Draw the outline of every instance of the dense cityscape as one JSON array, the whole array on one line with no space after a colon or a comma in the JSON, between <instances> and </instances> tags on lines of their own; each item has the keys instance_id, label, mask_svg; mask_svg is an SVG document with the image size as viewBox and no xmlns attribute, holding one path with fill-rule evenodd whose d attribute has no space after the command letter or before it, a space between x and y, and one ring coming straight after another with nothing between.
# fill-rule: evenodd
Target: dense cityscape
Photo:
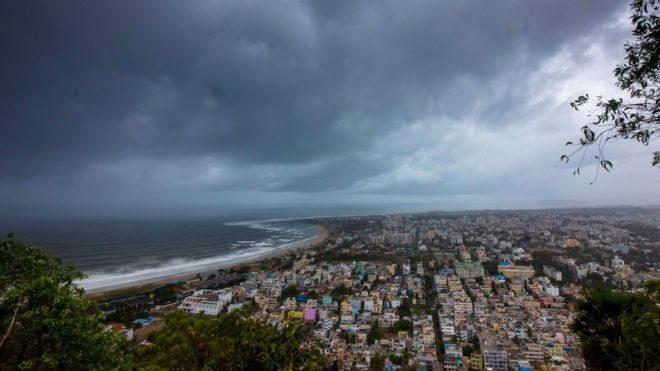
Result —
<instances>
[{"instance_id":1,"label":"dense cityscape","mask_svg":"<svg viewBox=\"0 0 660 371\"><path fill-rule=\"evenodd\" d=\"M292 323L301 323L307 331L302 346L319 349L326 364L340 369L493 370L586 370L578 338L571 330L575 304L589 287L602 286L634 292L641 290L644 283L660 277L660 210L656 208L606 208L596 209L449 212L329 218L309 220L327 229L330 237L316 247L263 261L150 288L126 297L117 294L100 302L100 307L114 329L126 335L136 347L147 346L170 312L185 312L192 316L212 316L241 309L259 321L280 329Z\"/></svg>"},{"instance_id":2,"label":"dense cityscape","mask_svg":"<svg viewBox=\"0 0 660 371\"><path fill-rule=\"evenodd\" d=\"M660 371L660 0L538 1L338 1L316 0L250 1L15 1L1 1L0 119L0 371L130 371L357 370L380 371Z\"/></svg>"}]
</instances>

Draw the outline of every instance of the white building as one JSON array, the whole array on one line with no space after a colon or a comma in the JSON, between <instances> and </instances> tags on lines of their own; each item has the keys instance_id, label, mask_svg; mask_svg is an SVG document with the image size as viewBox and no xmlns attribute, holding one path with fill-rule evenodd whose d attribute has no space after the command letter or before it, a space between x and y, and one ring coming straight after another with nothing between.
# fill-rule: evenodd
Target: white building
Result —
<instances>
[{"instance_id":1,"label":"white building","mask_svg":"<svg viewBox=\"0 0 660 371\"><path fill-rule=\"evenodd\" d=\"M406 275L410 274L411 270L411 265L410 260L406 260L403 265L402 267L402 271L403 275Z\"/></svg>"},{"instance_id":2,"label":"white building","mask_svg":"<svg viewBox=\"0 0 660 371\"><path fill-rule=\"evenodd\" d=\"M556 281L561 281L562 279L562 272L558 270L551 266L544 265L543 267L543 271L545 275Z\"/></svg>"},{"instance_id":3,"label":"white building","mask_svg":"<svg viewBox=\"0 0 660 371\"><path fill-rule=\"evenodd\" d=\"M549 295L553 297L555 297L559 296L559 288L556 286L552 285L549 285L545 286L545 292Z\"/></svg>"},{"instance_id":4,"label":"white building","mask_svg":"<svg viewBox=\"0 0 660 371\"><path fill-rule=\"evenodd\" d=\"M221 312L225 305L231 302L233 295L231 289L225 289L221 290L196 290L193 295L186 297L178 308L179 309L185 312L193 314L198 314L202 313L214 316Z\"/></svg>"},{"instance_id":5,"label":"white building","mask_svg":"<svg viewBox=\"0 0 660 371\"><path fill-rule=\"evenodd\" d=\"M374 300L372 299L367 299L363 301L364 305L364 311L367 312L372 312L374 309Z\"/></svg>"}]
</instances>

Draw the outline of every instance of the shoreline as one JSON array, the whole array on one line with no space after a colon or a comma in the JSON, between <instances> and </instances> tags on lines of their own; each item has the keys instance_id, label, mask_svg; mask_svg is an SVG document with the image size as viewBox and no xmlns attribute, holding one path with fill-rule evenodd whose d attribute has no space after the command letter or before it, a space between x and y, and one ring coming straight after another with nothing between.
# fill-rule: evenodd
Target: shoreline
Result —
<instances>
[{"instance_id":1,"label":"shoreline","mask_svg":"<svg viewBox=\"0 0 660 371\"><path fill-rule=\"evenodd\" d=\"M86 296L93 298L102 298L106 296L123 291L131 291L132 288L137 292L153 288L169 283L187 280L193 278L199 274L214 273L219 269L225 269L238 267L255 263L287 255L290 253L295 253L318 246L324 242L329 236L329 232L327 228L321 225L317 224L315 226L318 231L316 237L304 240L285 247L279 248L238 261L233 262L219 263L212 269L198 270L192 270L189 272L166 275L161 277L147 278L127 283L121 283L97 288L85 289Z\"/></svg>"}]
</instances>

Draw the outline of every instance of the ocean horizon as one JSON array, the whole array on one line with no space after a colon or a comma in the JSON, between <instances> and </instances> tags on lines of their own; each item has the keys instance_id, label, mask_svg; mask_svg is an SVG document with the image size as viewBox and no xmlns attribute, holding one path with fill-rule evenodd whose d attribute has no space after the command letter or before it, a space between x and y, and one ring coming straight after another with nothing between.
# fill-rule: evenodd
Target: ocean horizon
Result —
<instances>
[{"instance_id":1,"label":"ocean horizon","mask_svg":"<svg viewBox=\"0 0 660 371\"><path fill-rule=\"evenodd\" d=\"M160 219L115 219L95 220L75 219L22 221L11 229L17 238L35 245L84 273L87 277L78 283L80 287L92 291L138 284L142 282L191 273L208 271L249 260L298 244L315 239L319 234L318 226L307 220L265 218L260 220L247 218L209 217L205 218Z\"/></svg>"},{"instance_id":2,"label":"ocean horizon","mask_svg":"<svg viewBox=\"0 0 660 371\"><path fill-rule=\"evenodd\" d=\"M216 216L192 217L120 217L106 218L60 217L0 218L0 230L1 234L14 233L16 238L39 247L84 273L87 277L77 284L90 292L129 286L179 275L210 271L270 254L278 250L313 240L319 236L319 229L314 223L313 218L351 215L372 214L402 211L394 209L357 208L290 208L284 209L245 210Z\"/></svg>"}]
</instances>

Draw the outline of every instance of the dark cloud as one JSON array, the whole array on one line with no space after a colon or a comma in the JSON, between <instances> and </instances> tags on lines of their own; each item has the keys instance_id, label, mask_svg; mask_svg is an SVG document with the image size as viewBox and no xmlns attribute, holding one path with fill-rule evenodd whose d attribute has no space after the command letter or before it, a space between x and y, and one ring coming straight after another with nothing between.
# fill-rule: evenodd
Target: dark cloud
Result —
<instances>
[{"instance_id":1,"label":"dark cloud","mask_svg":"<svg viewBox=\"0 0 660 371\"><path fill-rule=\"evenodd\" d=\"M414 1L290 1L286 2L76 1L51 2L11 1L0 4L0 42L4 47L0 65L0 166L3 174L0 185L26 200L41 187L59 183L71 191L60 196L75 198L79 189L93 187L114 193L118 198L139 190L195 189L216 192L241 189L268 192L352 192L371 179L387 177L415 145L402 146L383 139L429 118L460 120L476 115L471 125L499 131L523 92L501 89L502 76L521 76L536 70L569 42L599 30L626 10L620 1L540 2L514 1L510 2ZM413 178L382 193L418 192ZM423 191L436 189L432 184L418 187Z\"/></svg>"}]
</instances>

